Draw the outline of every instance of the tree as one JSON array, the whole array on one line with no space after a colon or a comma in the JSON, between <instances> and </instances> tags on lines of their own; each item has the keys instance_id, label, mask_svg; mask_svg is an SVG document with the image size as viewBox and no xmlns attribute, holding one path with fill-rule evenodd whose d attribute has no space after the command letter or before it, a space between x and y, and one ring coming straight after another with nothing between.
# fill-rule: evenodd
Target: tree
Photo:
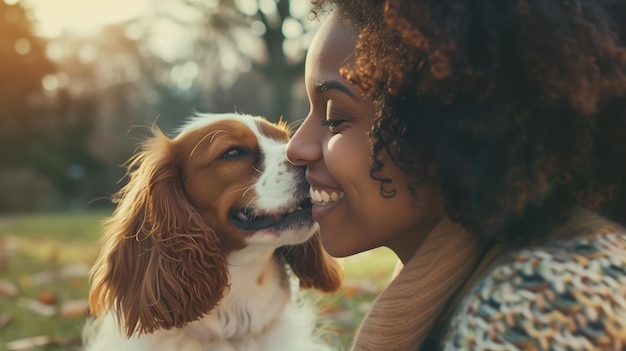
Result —
<instances>
[{"instance_id":1,"label":"tree","mask_svg":"<svg viewBox=\"0 0 626 351\"><path fill-rule=\"evenodd\" d=\"M168 18L178 24L199 29L196 35L196 50L194 60L205 63L216 58L223 60L220 75L225 76L234 75L240 78L246 76L236 74L251 71L260 73L270 88L271 96L266 113L274 120L283 115L289 119L293 111L293 101L302 101L293 96L294 86L302 76L304 65L304 54L317 23L308 20L309 8L302 5L309 3L301 0L230 0L212 1L190 0L160 0L155 7L154 17ZM179 11L172 11L173 6L187 9ZM226 89L230 88L230 84L223 84Z\"/></svg>"},{"instance_id":2,"label":"tree","mask_svg":"<svg viewBox=\"0 0 626 351\"><path fill-rule=\"evenodd\" d=\"M95 102L88 96L72 96L67 87L69 79L67 74L48 58L48 41L35 36L32 30L33 25L27 12L18 2L0 1L0 191L3 195L0 204L0 212L7 212L50 209L70 205L72 200L81 198L85 186L94 180L89 175L100 172L103 164L91 154L87 147L94 124Z\"/></svg>"},{"instance_id":3,"label":"tree","mask_svg":"<svg viewBox=\"0 0 626 351\"><path fill-rule=\"evenodd\" d=\"M282 116L289 120L301 118L305 99L301 82L304 54L316 23L308 20L307 0L155 0L152 9L139 18L109 26L96 35L81 38L66 32L59 37L44 40L33 35L27 11L19 5L19 0L0 0L0 193L14 195L4 196L0 211L38 209L37 199L73 199L85 204L94 198L105 197L115 191L123 169L118 167L133 151L138 139L132 136L148 130L144 127L156 122L167 134L194 110L212 112L245 112L263 115L274 121Z\"/></svg>"},{"instance_id":4,"label":"tree","mask_svg":"<svg viewBox=\"0 0 626 351\"><path fill-rule=\"evenodd\" d=\"M24 133L31 129L29 125L34 117L33 111L37 102L41 100L42 92L42 80L44 76L53 72L55 68L45 55L45 43L31 33L31 24L24 9L19 2L11 5L4 1L0 1L0 161L0 165L6 165L23 159L25 150L17 148L30 135Z\"/></svg>"}]
</instances>

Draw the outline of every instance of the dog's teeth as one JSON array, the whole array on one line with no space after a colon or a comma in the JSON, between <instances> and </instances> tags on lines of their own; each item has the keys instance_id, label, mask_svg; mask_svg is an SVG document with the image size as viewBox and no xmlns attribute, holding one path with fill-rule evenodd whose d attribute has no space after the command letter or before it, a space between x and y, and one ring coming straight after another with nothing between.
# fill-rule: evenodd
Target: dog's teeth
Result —
<instances>
[{"instance_id":1,"label":"dog's teeth","mask_svg":"<svg viewBox=\"0 0 626 351\"><path fill-rule=\"evenodd\" d=\"M243 212L239 212L237 215L238 218L245 222L249 220L249 216L248 216L244 213Z\"/></svg>"}]
</instances>

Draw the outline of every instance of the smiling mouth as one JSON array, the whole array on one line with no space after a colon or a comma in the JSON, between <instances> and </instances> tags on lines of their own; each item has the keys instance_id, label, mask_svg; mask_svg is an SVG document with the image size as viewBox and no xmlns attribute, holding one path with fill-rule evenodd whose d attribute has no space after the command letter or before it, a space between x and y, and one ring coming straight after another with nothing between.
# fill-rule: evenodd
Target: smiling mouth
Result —
<instances>
[{"instance_id":1,"label":"smiling mouth","mask_svg":"<svg viewBox=\"0 0 626 351\"><path fill-rule=\"evenodd\" d=\"M311 212L311 199L307 199L297 206L285 212L273 214L261 213L253 208L237 208L230 211L229 217L232 223L237 227L246 231L256 231L271 228L277 230L283 230L299 226L312 225L313 223Z\"/></svg>"},{"instance_id":2,"label":"smiling mouth","mask_svg":"<svg viewBox=\"0 0 626 351\"><path fill-rule=\"evenodd\" d=\"M345 196L344 192L331 192L329 193L323 190L317 190L310 187L309 192L312 201L316 206L320 206L322 207L327 206L336 202L343 198Z\"/></svg>"}]
</instances>

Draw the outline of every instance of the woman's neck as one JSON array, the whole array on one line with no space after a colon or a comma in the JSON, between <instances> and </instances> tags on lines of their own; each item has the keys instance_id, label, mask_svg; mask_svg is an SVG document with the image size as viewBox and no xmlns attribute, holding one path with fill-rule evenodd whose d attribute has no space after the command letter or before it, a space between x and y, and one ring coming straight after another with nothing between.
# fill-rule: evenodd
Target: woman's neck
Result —
<instances>
[{"instance_id":1,"label":"woman's neck","mask_svg":"<svg viewBox=\"0 0 626 351\"><path fill-rule=\"evenodd\" d=\"M388 247L395 253L403 264L405 264L413 258L432 233L443 223L449 223L450 221L447 216L443 216L434 220L431 225L420 231L416 230L410 232L398 238L393 242L389 243Z\"/></svg>"},{"instance_id":2,"label":"woman's neck","mask_svg":"<svg viewBox=\"0 0 626 351\"><path fill-rule=\"evenodd\" d=\"M413 350L423 342L441 312L458 287L464 282L471 273L482 252L482 242L474 235L465 230L461 225L446 218L437 223L418 246L412 257L408 258L402 270L383 293L377 298L376 302L361 326L352 349L361 351L380 350Z\"/></svg>"}]
</instances>

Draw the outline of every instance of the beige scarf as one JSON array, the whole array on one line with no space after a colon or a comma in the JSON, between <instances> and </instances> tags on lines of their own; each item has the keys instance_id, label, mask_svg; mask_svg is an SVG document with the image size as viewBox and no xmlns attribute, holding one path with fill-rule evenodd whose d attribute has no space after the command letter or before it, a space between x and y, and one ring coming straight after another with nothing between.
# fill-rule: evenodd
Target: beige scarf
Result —
<instances>
[{"instance_id":1,"label":"beige scarf","mask_svg":"<svg viewBox=\"0 0 626 351\"><path fill-rule=\"evenodd\" d=\"M402 269L386 290L376 299L372 309L365 318L357 334L352 350L357 351L373 351L414 350L418 349L429 333L434 323L454 293L472 272L481 254L481 244L478 238L467 231L458 224L446 219L437 224L414 256Z\"/></svg>"}]
</instances>

